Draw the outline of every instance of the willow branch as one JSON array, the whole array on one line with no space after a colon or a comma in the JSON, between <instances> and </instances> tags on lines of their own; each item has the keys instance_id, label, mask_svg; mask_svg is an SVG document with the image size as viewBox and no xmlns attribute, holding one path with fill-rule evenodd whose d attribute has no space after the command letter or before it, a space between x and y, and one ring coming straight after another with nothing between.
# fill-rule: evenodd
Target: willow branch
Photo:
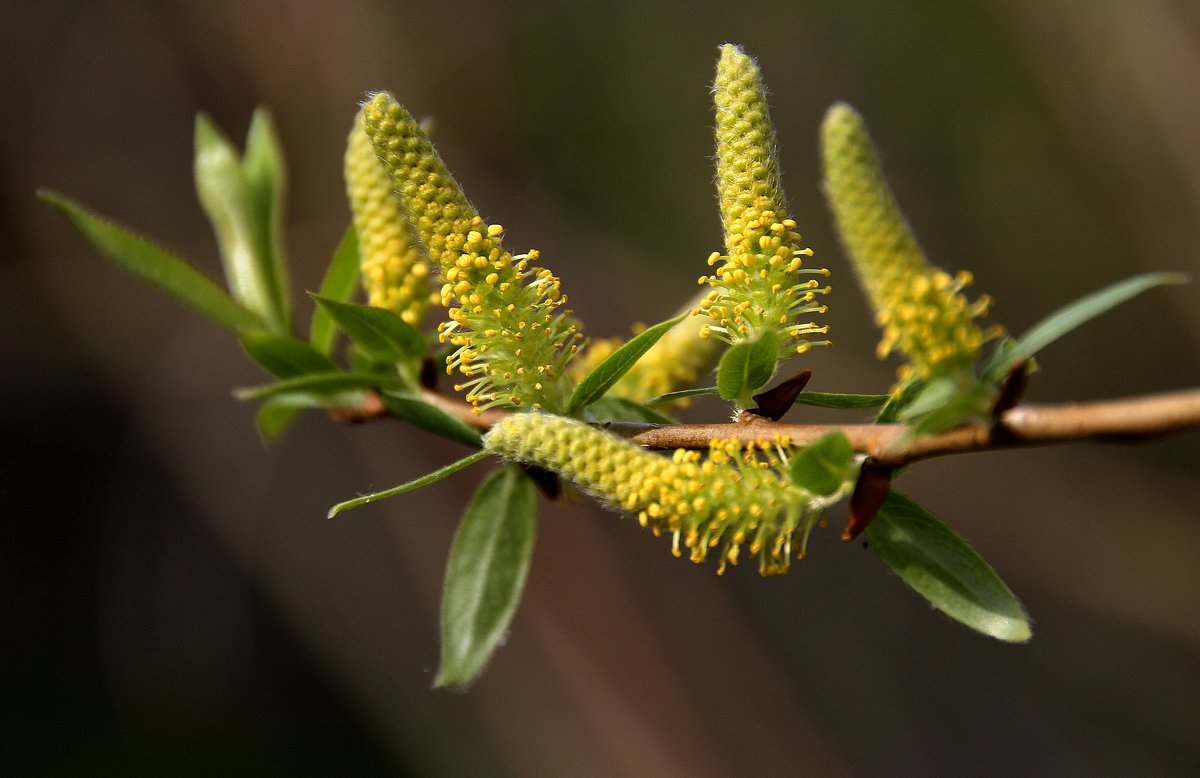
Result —
<instances>
[{"instance_id":1,"label":"willow branch","mask_svg":"<svg viewBox=\"0 0 1200 778\"><path fill-rule=\"evenodd\" d=\"M780 424L748 413L735 423L658 425L654 424L615 422L604 425L607 429L649 449L706 449L712 439L736 439L747 442L785 435L795 445L806 445L835 430L845 434L857 452L867 455L877 465L894 468L937 456L1084 441L1129 441L1156 437L1200 426L1200 387L1178 391L1095 402L1046 405L1022 405L1003 411L994 425L967 424L936 434L912 438L908 424ZM506 416L508 412L493 408L476 414L470 405L432 390L423 390L420 397L482 432ZM374 412L348 418L334 417L344 421L363 421L388 415L381 401L369 405Z\"/></svg>"},{"instance_id":2,"label":"willow branch","mask_svg":"<svg viewBox=\"0 0 1200 778\"><path fill-rule=\"evenodd\" d=\"M898 467L935 456L1093 440L1133 440L1159 436L1200 426L1200 388L1174 392L1095 402L1052 405L1023 405L1004 411L994 425L968 424L937 434L912 438L907 424L804 425L775 423L765 420L732 424L685 424L666 426L624 425L622 431L634 442L650 448L705 448L713 438L736 438L747 442L777 435L787 436L793 444L808 444L835 430L844 433L855 448L881 466Z\"/></svg>"}]
</instances>

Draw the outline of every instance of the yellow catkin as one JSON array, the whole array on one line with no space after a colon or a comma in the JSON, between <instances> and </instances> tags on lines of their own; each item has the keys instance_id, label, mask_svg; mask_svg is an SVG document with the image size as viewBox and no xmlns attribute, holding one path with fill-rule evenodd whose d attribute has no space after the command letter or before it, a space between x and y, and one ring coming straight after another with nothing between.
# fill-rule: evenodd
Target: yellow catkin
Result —
<instances>
[{"instance_id":1,"label":"yellow catkin","mask_svg":"<svg viewBox=\"0 0 1200 778\"><path fill-rule=\"evenodd\" d=\"M875 310L883 334L877 350L881 359L896 349L908 359L898 372L901 381L913 375L925 381L971 368L977 360L984 341L996 334L996 328L985 332L974 321L985 313L991 301L986 295L971 303L960 291L972 281L966 271L953 276L928 263L883 176L879 162L861 116L851 107L840 102L830 108L823 123L821 135L826 191L845 249Z\"/></svg>"},{"instance_id":2,"label":"yellow catkin","mask_svg":"<svg viewBox=\"0 0 1200 778\"><path fill-rule=\"evenodd\" d=\"M804 352L816 345L828 345L828 341L810 341L811 336L827 333L828 328L805 319L826 310L815 298L830 291L815 278L801 280L800 275L828 276L826 268L804 268L804 258L813 254L801 245L795 222L789 215L780 181L775 136L758 67L738 46L727 44L722 47L714 87L716 115L717 191L727 253L712 253L708 265L717 265L713 275L698 279L712 289L694 312L711 320L701 331L702 337L714 337L729 343L755 339L769 329L781 334L781 357Z\"/></svg>"},{"instance_id":3,"label":"yellow catkin","mask_svg":"<svg viewBox=\"0 0 1200 778\"><path fill-rule=\"evenodd\" d=\"M391 310L407 323L416 326L420 324L429 308L431 297L429 267L413 237L405 210L393 191L390 177L376 156L373 144L365 132L362 114L359 113L349 136L344 162L346 188L359 240L362 282L370 305Z\"/></svg>"},{"instance_id":4,"label":"yellow catkin","mask_svg":"<svg viewBox=\"0 0 1200 778\"><path fill-rule=\"evenodd\" d=\"M735 440L713 440L707 452L679 449L669 457L654 454L609 433L572 419L537 413L512 414L496 424L484 439L485 448L508 460L532 464L556 472L612 508L634 515L656 535L670 534L676 556L687 549L690 560L703 563L711 551L718 555L718 573L738 562L743 545L759 562L760 573L767 575L786 573L791 562L793 533L800 531L803 543L820 516L812 494L790 483L785 475L787 438L778 438L744 446Z\"/></svg>"},{"instance_id":5,"label":"yellow catkin","mask_svg":"<svg viewBox=\"0 0 1200 778\"><path fill-rule=\"evenodd\" d=\"M567 300L559 281L549 270L535 266L540 254L535 250L517 256L503 248L503 226L486 224L468 201L414 117L387 93L378 93L363 105L364 126L426 253L438 265L443 282L439 294L440 302L449 309L449 320L438 327L441 339L459 347L447 360L447 373L459 372L468 379L455 387L480 411L493 405L563 411L571 385L565 369L577 349L580 325L563 306Z\"/></svg>"}]
</instances>

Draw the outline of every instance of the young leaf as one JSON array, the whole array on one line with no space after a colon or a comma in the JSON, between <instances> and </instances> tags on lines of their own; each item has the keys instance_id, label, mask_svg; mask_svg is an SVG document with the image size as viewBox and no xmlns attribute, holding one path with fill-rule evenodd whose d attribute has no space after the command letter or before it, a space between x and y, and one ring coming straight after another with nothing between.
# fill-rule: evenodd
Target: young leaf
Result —
<instances>
[{"instance_id":1,"label":"young leaf","mask_svg":"<svg viewBox=\"0 0 1200 778\"><path fill-rule=\"evenodd\" d=\"M337 366L327 357L306 343L289 336L277 335L261 331L251 331L239 333L239 339L244 350L255 362L277 378L288 378L306 374L337 371Z\"/></svg>"},{"instance_id":2,"label":"young leaf","mask_svg":"<svg viewBox=\"0 0 1200 778\"><path fill-rule=\"evenodd\" d=\"M261 319L237 303L211 279L183 260L124 227L96 214L72 199L48 190L38 190L38 197L64 214L91 245L108 258L128 271L156 286L219 325L233 331L264 327Z\"/></svg>"},{"instance_id":3,"label":"young leaf","mask_svg":"<svg viewBox=\"0 0 1200 778\"><path fill-rule=\"evenodd\" d=\"M981 633L1009 642L1026 642L1032 635L1029 619L1020 603L991 567L963 540L938 519L908 497L894 491L889 494L875 519L865 530L869 546L900 578L937 608L952 618Z\"/></svg>"},{"instance_id":4,"label":"young leaf","mask_svg":"<svg viewBox=\"0 0 1200 778\"><path fill-rule=\"evenodd\" d=\"M1018 361L1029 358L1054 341L1090 320L1150 289L1162 285L1187 283L1189 279L1184 273L1158 272L1139 275L1111 285L1070 303L1042 320L1023 335L1012 349L998 349L993 363L986 368L985 373L989 379L998 380L1004 377Z\"/></svg>"},{"instance_id":5,"label":"young leaf","mask_svg":"<svg viewBox=\"0 0 1200 778\"><path fill-rule=\"evenodd\" d=\"M565 415L573 416L601 397L660 339L673 327L691 313L685 313L649 328L620 346L579 382L569 398Z\"/></svg>"},{"instance_id":6,"label":"young leaf","mask_svg":"<svg viewBox=\"0 0 1200 778\"><path fill-rule=\"evenodd\" d=\"M715 386L709 387L702 387L676 391L663 394L647 400L642 404L648 406L654 406L667 403L698 396L707 395L719 394L719 389Z\"/></svg>"},{"instance_id":7,"label":"young leaf","mask_svg":"<svg viewBox=\"0 0 1200 778\"><path fill-rule=\"evenodd\" d=\"M338 371L334 372L313 373L287 378L272 384L235 389L233 393L238 400L262 399L285 393L302 391L327 396L351 389L390 388L402 388L405 382L398 377L371 373L351 373Z\"/></svg>"},{"instance_id":8,"label":"young leaf","mask_svg":"<svg viewBox=\"0 0 1200 778\"><path fill-rule=\"evenodd\" d=\"M796 404L839 409L868 409L882 406L889 400L889 395L851 394L814 392L805 391L797 397Z\"/></svg>"},{"instance_id":9,"label":"young leaf","mask_svg":"<svg viewBox=\"0 0 1200 778\"><path fill-rule=\"evenodd\" d=\"M483 446L480 432L438 407L415 396L397 392L383 392L382 396L385 404L390 412L416 426L444 437L477 448Z\"/></svg>"},{"instance_id":10,"label":"young leaf","mask_svg":"<svg viewBox=\"0 0 1200 778\"><path fill-rule=\"evenodd\" d=\"M341 330L374 359L383 362L395 362L417 359L425 354L426 343L420 332L386 309L342 302L317 295L310 295Z\"/></svg>"},{"instance_id":11,"label":"young leaf","mask_svg":"<svg viewBox=\"0 0 1200 778\"><path fill-rule=\"evenodd\" d=\"M490 452L481 450L424 476L393 488L347 500L334 506L328 511L327 518L332 519L342 512L387 498L419 489L434 483L462 470L483 459L490 456Z\"/></svg>"},{"instance_id":12,"label":"young leaf","mask_svg":"<svg viewBox=\"0 0 1200 778\"><path fill-rule=\"evenodd\" d=\"M599 423L612 421L639 422L658 424L675 424L675 420L643 404L624 398L608 396L600 398L588 407L586 414L590 420Z\"/></svg>"},{"instance_id":13,"label":"young leaf","mask_svg":"<svg viewBox=\"0 0 1200 778\"><path fill-rule=\"evenodd\" d=\"M317 395L299 392L294 392L269 398L259 405L255 415L255 425L263 442L269 445L275 443L290 427L304 409L325 407L328 400Z\"/></svg>"},{"instance_id":14,"label":"young leaf","mask_svg":"<svg viewBox=\"0 0 1200 778\"><path fill-rule=\"evenodd\" d=\"M283 244L283 214L285 205L287 180L284 156L270 112L262 106L254 112L247 136L245 151L242 161L242 173L246 188L255 241L274 295L273 305L280 311L285 321L291 321L291 306Z\"/></svg>"},{"instance_id":15,"label":"young leaf","mask_svg":"<svg viewBox=\"0 0 1200 778\"><path fill-rule=\"evenodd\" d=\"M790 479L797 485L815 494L830 495L837 491L851 475L853 468L854 448L843 432L831 432L813 443L798 450L790 458Z\"/></svg>"},{"instance_id":16,"label":"young leaf","mask_svg":"<svg viewBox=\"0 0 1200 778\"><path fill-rule=\"evenodd\" d=\"M271 331L281 334L288 332L289 324L286 309L280 305L283 295L272 258L265 255L256 225L253 207L236 149L204 113L196 118L194 172L197 195L213 227L221 254L230 291L241 304L262 317Z\"/></svg>"},{"instance_id":17,"label":"young leaf","mask_svg":"<svg viewBox=\"0 0 1200 778\"><path fill-rule=\"evenodd\" d=\"M993 387L972 378L968 381L959 380L949 377L940 377L930 382L906 405L899 410L897 418L910 424L909 437L940 432L950 428L968 419L987 417L994 402L995 391Z\"/></svg>"},{"instance_id":18,"label":"young leaf","mask_svg":"<svg viewBox=\"0 0 1200 778\"><path fill-rule=\"evenodd\" d=\"M520 599L532 551L536 526L536 491L533 483L518 466L510 465L493 472L482 484L469 505L454 539L447 564L441 611L441 661L435 687L459 686L469 683L479 674L506 631Z\"/></svg>"},{"instance_id":19,"label":"young leaf","mask_svg":"<svg viewBox=\"0 0 1200 778\"><path fill-rule=\"evenodd\" d=\"M320 298L343 302L348 301L357 286L359 271L359 245L356 229L351 225L343 235L329 265L317 294ZM317 305L314 310L311 323L309 340L313 347L325 355L329 355L332 349L336 332L333 321L323 307Z\"/></svg>"},{"instance_id":20,"label":"young leaf","mask_svg":"<svg viewBox=\"0 0 1200 778\"><path fill-rule=\"evenodd\" d=\"M748 406L750 397L770 380L776 368L778 351L778 338L773 330L766 330L756 341L738 343L727 350L720 361L717 372L717 388L722 399L736 402L743 407Z\"/></svg>"}]
</instances>

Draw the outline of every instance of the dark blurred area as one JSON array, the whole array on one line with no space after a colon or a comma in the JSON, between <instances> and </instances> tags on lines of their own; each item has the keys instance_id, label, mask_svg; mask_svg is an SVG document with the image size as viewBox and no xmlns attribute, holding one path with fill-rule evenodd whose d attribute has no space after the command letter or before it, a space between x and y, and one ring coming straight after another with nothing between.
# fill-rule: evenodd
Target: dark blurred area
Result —
<instances>
[{"instance_id":1,"label":"dark blurred area","mask_svg":"<svg viewBox=\"0 0 1200 778\"><path fill-rule=\"evenodd\" d=\"M397 3L394 2L9 2L0 7L0 350L3 360L0 568L3 572L0 771L7 775L518 775L522 776L927 775L1194 775L1200 772L1200 438L1195 433L1139 446L1088 446L936 459L907 472L900 486L954 526L1000 571L1037 620L1030 645L999 645L932 613L867 551L819 531L807 558L783 579L760 579L750 564L723 576L671 557L666 543L582 501L544 505L528 590L506 645L468 693L434 692L439 585L451 535L479 470L327 523L331 503L418 476L465 451L394 422L346 428L313 414L271 451L254 434L253 408L231 399L229 388L265 380L229 336L101 260L33 191L48 185L156 238L217 276L220 263L191 185L192 123L201 109L240 139L257 104L273 109L291 165L288 241L296 291L314 288L349 218L340 175L345 137L364 90L390 89L418 115L434 117L439 148L485 217L506 225L512 247L539 247L594 336L624 334L629 321L660 321L688 296L721 234L712 193L710 89L718 43L736 41L758 58L771 91L788 192L804 238L834 273L829 319L836 347L811 356L814 391L884 391L895 367L872 359L876 331L839 251L820 192L816 136L825 107L844 98L865 114L899 197L933 261L952 271L967 268L997 301L993 317L1019 333L1062 302L1148 269L1200 270L1200 7L1184 0L832 2ZM1047 403L1147 392L1200 384L1200 311L1195 284L1150 293L1047 349L1028 399ZM721 407L697 402L690 418L720 418ZM794 410L790 419L855 418Z\"/></svg>"}]
</instances>

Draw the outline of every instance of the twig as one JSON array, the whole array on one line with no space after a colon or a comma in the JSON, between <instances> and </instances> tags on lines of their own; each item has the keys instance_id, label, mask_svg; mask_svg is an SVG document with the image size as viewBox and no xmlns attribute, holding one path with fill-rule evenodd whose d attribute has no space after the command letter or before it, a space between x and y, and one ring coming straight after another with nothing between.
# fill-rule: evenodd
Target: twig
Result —
<instances>
[{"instance_id":1,"label":"twig","mask_svg":"<svg viewBox=\"0 0 1200 778\"><path fill-rule=\"evenodd\" d=\"M785 435L795 445L806 445L835 430L845 434L857 452L866 454L874 464L892 469L937 456L1090 440L1130 441L1160 436L1200 426L1200 387L1172 392L1096 402L1049 405L1022 405L1003 411L995 425L968 424L937 434L910 438L907 424L785 424L746 414L739 423L657 425L641 423L614 422L604 425L606 429L647 448L666 449L683 448L694 449L707 448L711 440L735 438L747 442ZM476 415L470 405L431 390L422 391L421 398L483 432L508 414L493 408Z\"/></svg>"},{"instance_id":2,"label":"twig","mask_svg":"<svg viewBox=\"0 0 1200 778\"><path fill-rule=\"evenodd\" d=\"M1090 403L1018 406L1005 411L994 426L978 424L964 425L938 434L908 439L909 427L901 424L804 425L763 422L752 424L686 424L645 428L629 436L633 442L652 448L705 448L713 438L737 438L748 442L776 435L786 436L795 444L811 443L831 431L842 431L858 452L864 453L881 466L898 467L935 456L1086 440L1137 439L1160 436L1200 425L1200 388L1181 391Z\"/></svg>"}]
</instances>

